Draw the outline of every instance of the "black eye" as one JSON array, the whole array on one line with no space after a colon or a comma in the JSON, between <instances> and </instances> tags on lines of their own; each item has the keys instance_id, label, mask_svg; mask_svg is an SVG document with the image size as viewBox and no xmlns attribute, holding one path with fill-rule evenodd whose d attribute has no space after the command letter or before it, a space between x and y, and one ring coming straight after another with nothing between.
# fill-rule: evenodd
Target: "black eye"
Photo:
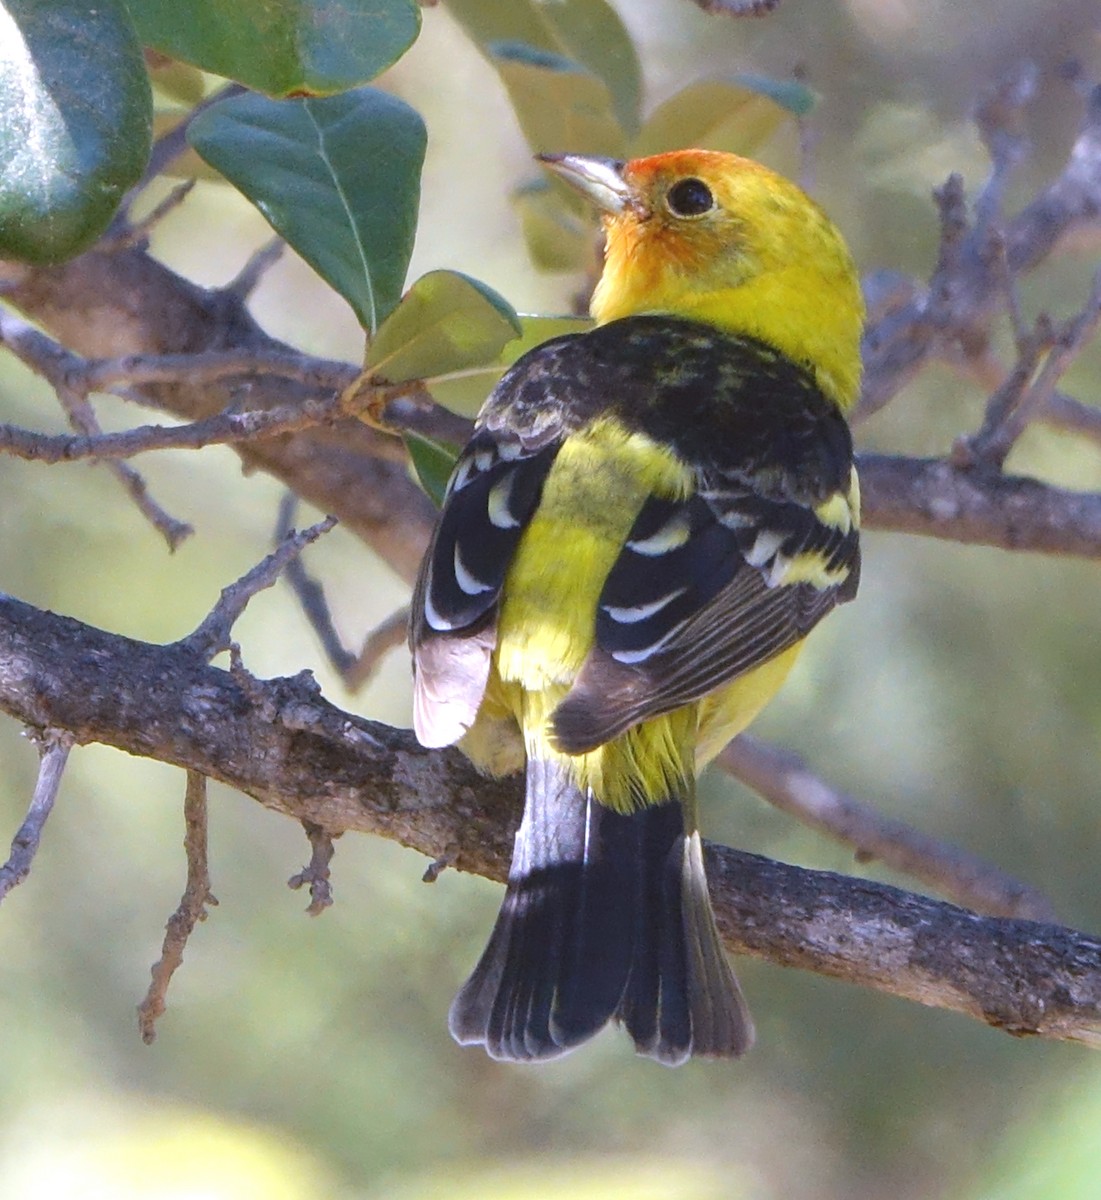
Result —
<instances>
[{"instance_id":1,"label":"black eye","mask_svg":"<svg viewBox=\"0 0 1101 1200\"><path fill-rule=\"evenodd\" d=\"M667 194L666 201L670 210L674 215L687 217L698 216L710 211L714 205L714 198L711 191L703 181L697 178L688 178L679 181L670 188Z\"/></svg>"}]
</instances>

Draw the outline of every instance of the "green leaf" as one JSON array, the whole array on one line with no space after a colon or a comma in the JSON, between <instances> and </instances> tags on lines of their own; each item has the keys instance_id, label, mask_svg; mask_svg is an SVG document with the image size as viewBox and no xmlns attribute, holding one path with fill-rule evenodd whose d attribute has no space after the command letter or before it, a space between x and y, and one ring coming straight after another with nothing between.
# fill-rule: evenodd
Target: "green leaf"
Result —
<instances>
[{"instance_id":1,"label":"green leaf","mask_svg":"<svg viewBox=\"0 0 1101 1200\"><path fill-rule=\"evenodd\" d=\"M615 113L624 130L633 135L639 128L642 84L639 59L631 38L616 10L602 0L538 0L535 6L540 16L553 31L553 35L565 55L574 59L604 82L612 95Z\"/></svg>"},{"instance_id":2,"label":"green leaf","mask_svg":"<svg viewBox=\"0 0 1101 1200\"><path fill-rule=\"evenodd\" d=\"M595 252L595 223L582 218L565 204L558 188L545 181L538 181L521 187L512 196L513 205L519 216L528 251L536 268L547 271L561 271L582 269L592 264Z\"/></svg>"},{"instance_id":3,"label":"green leaf","mask_svg":"<svg viewBox=\"0 0 1101 1200\"><path fill-rule=\"evenodd\" d=\"M522 130L531 149L536 153L568 151L581 154L620 156L625 149L626 137L613 112L611 96L604 81L567 58L523 43L495 42L488 47L491 58L508 92Z\"/></svg>"},{"instance_id":4,"label":"green leaf","mask_svg":"<svg viewBox=\"0 0 1101 1200\"><path fill-rule=\"evenodd\" d=\"M769 98L795 116L800 117L808 115L812 110L818 101L818 95L806 85L796 80L778 80L770 77L752 73L739 73L732 77L734 81L752 92Z\"/></svg>"},{"instance_id":5,"label":"green leaf","mask_svg":"<svg viewBox=\"0 0 1101 1200\"><path fill-rule=\"evenodd\" d=\"M687 147L694 147L750 154L768 139L785 119L808 112L815 102L814 92L797 82L778 81L752 75L739 75L726 79L705 80L690 85L659 106L646 121L632 152L641 156Z\"/></svg>"},{"instance_id":6,"label":"green leaf","mask_svg":"<svg viewBox=\"0 0 1101 1200\"><path fill-rule=\"evenodd\" d=\"M60 262L88 247L104 232L124 193L140 179L150 150L152 111L151 94L139 44L122 0L0 0L0 239L0 255L40 263Z\"/></svg>"},{"instance_id":7,"label":"green leaf","mask_svg":"<svg viewBox=\"0 0 1101 1200\"><path fill-rule=\"evenodd\" d=\"M377 332L368 350L365 366L375 376L393 383L442 374L494 361L507 343L521 334L520 319L505 299L486 285L463 274L440 269L419 278Z\"/></svg>"},{"instance_id":8,"label":"green leaf","mask_svg":"<svg viewBox=\"0 0 1101 1200\"><path fill-rule=\"evenodd\" d=\"M163 53L274 96L332 94L366 83L400 58L416 38L420 27L420 10L416 0L129 0L134 21L144 44Z\"/></svg>"},{"instance_id":9,"label":"green leaf","mask_svg":"<svg viewBox=\"0 0 1101 1200\"><path fill-rule=\"evenodd\" d=\"M638 130L641 92L641 71L638 56L631 38L617 12L606 0L476 0L447 0L447 8L478 44L485 48L496 42L519 42L573 59L604 82L611 94L619 124L632 135Z\"/></svg>"},{"instance_id":10,"label":"green leaf","mask_svg":"<svg viewBox=\"0 0 1101 1200\"><path fill-rule=\"evenodd\" d=\"M258 95L238 96L209 108L192 123L188 138L199 154L251 199L278 233L352 305L363 327L373 334L399 301L414 240L426 135L420 115L399 99L368 87L327 98L274 101Z\"/></svg>"},{"instance_id":11,"label":"green leaf","mask_svg":"<svg viewBox=\"0 0 1101 1200\"><path fill-rule=\"evenodd\" d=\"M439 442L411 432L405 432L403 438L419 482L424 490L437 506L441 508L447 484L459 452L458 448L447 443Z\"/></svg>"},{"instance_id":12,"label":"green leaf","mask_svg":"<svg viewBox=\"0 0 1101 1200\"><path fill-rule=\"evenodd\" d=\"M587 318L524 315L519 318L521 329L519 337L507 343L496 358L480 367L424 379L436 402L461 415L472 417L477 414L504 371L529 350L554 337L582 332L592 327L592 321Z\"/></svg>"}]
</instances>

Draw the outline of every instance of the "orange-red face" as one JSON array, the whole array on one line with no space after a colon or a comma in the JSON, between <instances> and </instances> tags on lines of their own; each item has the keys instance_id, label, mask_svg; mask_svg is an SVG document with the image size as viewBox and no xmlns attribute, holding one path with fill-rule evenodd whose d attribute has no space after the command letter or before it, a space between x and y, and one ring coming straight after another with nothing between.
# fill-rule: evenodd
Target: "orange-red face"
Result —
<instances>
[{"instance_id":1,"label":"orange-red face","mask_svg":"<svg viewBox=\"0 0 1101 1200\"><path fill-rule=\"evenodd\" d=\"M739 274L738 264L746 249L745 223L738 214L735 180L731 176L732 156L691 149L626 162L622 174L632 200L618 212L603 216L609 244L622 239L624 254L637 264L652 258L677 274L712 275L723 269L733 281ZM757 164L735 159L738 169L757 172Z\"/></svg>"},{"instance_id":2,"label":"orange-red face","mask_svg":"<svg viewBox=\"0 0 1101 1200\"><path fill-rule=\"evenodd\" d=\"M854 400L859 378L859 341L863 309L856 272L844 241L825 213L795 184L759 164L732 154L694 149L676 151L623 162L572 155L546 156L542 160L601 210L606 234L605 266L592 300L592 314L600 323L648 311L672 313L759 338L814 369L824 387L845 408Z\"/></svg>"}]
</instances>

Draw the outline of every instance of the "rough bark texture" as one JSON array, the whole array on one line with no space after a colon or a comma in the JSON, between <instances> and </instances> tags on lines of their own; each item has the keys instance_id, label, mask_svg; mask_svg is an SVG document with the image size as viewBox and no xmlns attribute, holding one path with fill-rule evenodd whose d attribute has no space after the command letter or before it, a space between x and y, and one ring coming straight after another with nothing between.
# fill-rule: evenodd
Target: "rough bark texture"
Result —
<instances>
[{"instance_id":1,"label":"rough bark texture","mask_svg":"<svg viewBox=\"0 0 1101 1200\"><path fill-rule=\"evenodd\" d=\"M35 729L68 729L79 743L100 742L200 772L243 791L268 807L335 833L353 829L388 836L440 862L499 880L505 878L520 804L519 780L489 781L477 775L459 752L425 752L408 733L343 712L321 697L309 674L264 682L211 667L184 645L157 646L114 635L0 595L0 708ZM710 844L706 854L719 927L730 950L811 970L930 1005L963 1012L1010 1032L1101 1044L1101 940L1056 925L978 916L963 909L865 880L795 867Z\"/></svg>"}]
</instances>

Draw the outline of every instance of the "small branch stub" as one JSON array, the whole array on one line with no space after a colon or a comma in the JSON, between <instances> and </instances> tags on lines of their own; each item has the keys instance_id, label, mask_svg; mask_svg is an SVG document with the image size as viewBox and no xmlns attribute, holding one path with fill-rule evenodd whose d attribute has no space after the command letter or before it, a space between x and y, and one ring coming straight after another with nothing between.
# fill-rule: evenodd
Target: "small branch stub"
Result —
<instances>
[{"instance_id":1,"label":"small branch stub","mask_svg":"<svg viewBox=\"0 0 1101 1200\"><path fill-rule=\"evenodd\" d=\"M308 866L288 880L288 887L297 890L308 884L312 901L306 911L309 916L319 916L325 909L333 904L330 865L335 849L333 843L334 835L310 821L302 821L303 827L311 846L311 858Z\"/></svg>"},{"instance_id":2,"label":"small branch stub","mask_svg":"<svg viewBox=\"0 0 1101 1200\"><path fill-rule=\"evenodd\" d=\"M28 875L39 846L43 828L53 808L74 739L69 733L50 728L37 739L39 743L40 761L38 777L26 817L12 842L9 858L0 869L0 902L15 887L22 883Z\"/></svg>"}]
</instances>

